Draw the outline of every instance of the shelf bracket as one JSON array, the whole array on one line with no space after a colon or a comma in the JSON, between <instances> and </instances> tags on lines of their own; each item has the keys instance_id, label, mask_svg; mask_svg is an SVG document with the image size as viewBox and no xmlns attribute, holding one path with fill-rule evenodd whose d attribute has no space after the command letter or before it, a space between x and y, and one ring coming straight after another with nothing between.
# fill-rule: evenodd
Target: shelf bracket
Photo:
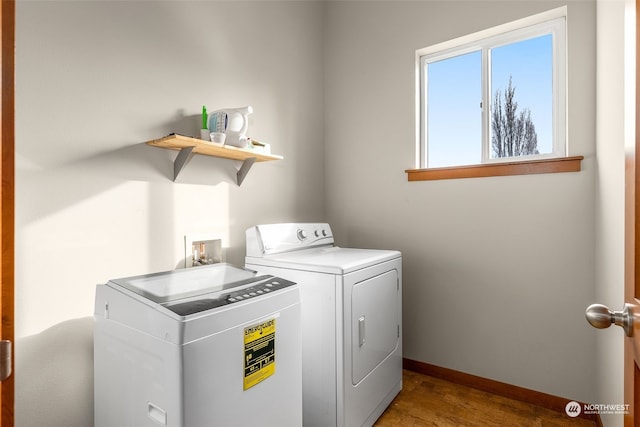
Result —
<instances>
[{"instance_id":1,"label":"shelf bracket","mask_svg":"<svg viewBox=\"0 0 640 427\"><path fill-rule=\"evenodd\" d=\"M180 150L174 162L174 177L173 181L175 182L178 176L193 156L193 151L195 147L185 147ZM244 160L241 166L237 172L237 185L240 186L253 165L257 161L257 157L249 157Z\"/></svg>"},{"instance_id":2,"label":"shelf bracket","mask_svg":"<svg viewBox=\"0 0 640 427\"><path fill-rule=\"evenodd\" d=\"M257 159L255 157L251 157L244 160L242 165L240 168L237 173L237 185L240 186L243 181L254 163L255 163Z\"/></svg>"},{"instance_id":3,"label":"shelf bracket","mask_svg":"<svg viewBox=\"0 0 640 427\"><path fill-rule=\"evenodd\" d=\"M195 147L186 147L181 149L179 153L174 162L174 177L173 181L175 182L179 174L189 161L192 157L192 152Z\"/></svg>"}]
</instances>

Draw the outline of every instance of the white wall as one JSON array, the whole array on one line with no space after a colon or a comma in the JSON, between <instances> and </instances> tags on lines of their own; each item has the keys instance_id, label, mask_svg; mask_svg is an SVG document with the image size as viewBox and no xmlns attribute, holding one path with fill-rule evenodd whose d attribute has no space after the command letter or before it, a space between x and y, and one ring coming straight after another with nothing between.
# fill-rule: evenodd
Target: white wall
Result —
<instances>
[{"instance_id":1,"label":"white wall","mask_svg":"<svg viewBox=\"0 0 640 427\"><path fill-rule=\"evenodd\" d=\"M596 185L605 188L596 170L607 167L616 183L614 168L595 161L596 1L569 0L569 154L586 156L580 173L407 183L405 169L414 165L414 51L426 46L566 4L559 1L375 1L135 2L19 1L17 10L16 91L17 163L16 238L16 333L21 338L54 326L48 334L58 335L68 320L92 315L94 285L110 278L176 268L182 260L184 234L217 233L225 240L227 261L243 263L245 228L253 224L282 221L330 221L342 245L401 249L404 254L404 351L406 357L573 399L598 401L596 375L584 374L607 362L597 353L597 333L584 322L584 308L596 299L596 279L614 269L618 260L604 261L605 253L596 251L596 238L615 246L614 210L602 209L610 199L596 198ZM175 184L170 180L175 153L146 146L143 142L172 132L195 133L202 103L211 109L251 104L250 134L269 143L286 160L255 165L241 188L234 184L235 163L196 155ZM17 384L37 377L24 371ZM502 266L495 266L495 253L504 258ZM24 406L22 421L35 406ZM604 237L611 227L614 238Z\"/></svg>"},{"instance_id":2,"label":"white wall","mask_svg":"<svg viewBox=\"0 0 640 427\"><path fill-rule=\"evenodd\" d=\"M283 221L320 221L324 220L323 79L323 6L319 2L259 1L228 2L136 1L18 1L16 17L16 325L16 424L22 426L86 427L92 424L92 373L79 368L92 366L91 332L95 285L113 278L173 269L183 264L185 235L200 233L220 235L229 263L244 264L244 230L253 224ZM200 126L199 114L204 103L210 110L251 105L249 136L272 144L273 152L285 156L282 161L255 164L240 188L235 183L236 162L196 155L174 184L172 172L176 152L146 146L144 142L173 132L195 134ZM56 387L60 373L65 373L65 390Z\"/></svg>"},{"instance_id":3,"label":"white wall","mask_svg":"<svg viewBox=\"0 0 640 427\"><path fill-rule=\"evenodd\" d=\"M184 259L184 236L193 233L213 233L222 236L229 262L244 263L244 229L257 223L293 220L323 220L323 152L322 23L322 4L315 2L209 2L19 1L17 6L16 97L17 198L16 203L16 335L23 337L67 319L93 314L94 285L116 277L173 269ZM195 134L199 129L202 104L212 109L252 105L255 113L250 116L249 135L272 144L273 153L284 155L284 161L255 164L240 188L235 183L236 162L195 155L174 184L172 180L174 151L145 146L144 142L174 132Z\"/></svg>"},{"instance_id":4,"label":"white wall","mask_svg":"<svg viewBox=\"0 0 640 427\"><path fill-rule=\"evenodd\" d=\"M584 320L584 309L595 299L595 196L595 1L568 1L568 97L569 154L586 156L579 173L469 179L408 183L404 169L414 166L414 54L417 49L566 4L554 1L488 1L362 2L327 2L325 57L326 102L325 107L326 181L328 216L341 245L401 249L404 256L404 357L560 396L587 401L595 400L595 375L590 375L596 363L596 334Z\"/></svg>"},{"instance_id":5,"label":"white wall","mask_svg":"<svg viewBox=\"0 0 640 427\"><path fill-rule=\"evenodd\" d=\"M633 0L597 0L597 102L596 147L597 151L596 214L596 301L604 304L613 310L621 310L624 299L624 189L625 175L624 155L625 137L634 140L633 128L625 136L625 129L628 124L633 124L635 117L632 110L625 105L627 100L635 101L634 90L635 73L634 32L629 33L630 27L626 17L634 17L635 5ZM619 327L598 333L597 362L597 402L624 403L623 382L623 341L624 333ZM604 425L623 425L622 415L602 415ZM630 70L628 64L634 65Z\"/></svg>"}]
</instances>

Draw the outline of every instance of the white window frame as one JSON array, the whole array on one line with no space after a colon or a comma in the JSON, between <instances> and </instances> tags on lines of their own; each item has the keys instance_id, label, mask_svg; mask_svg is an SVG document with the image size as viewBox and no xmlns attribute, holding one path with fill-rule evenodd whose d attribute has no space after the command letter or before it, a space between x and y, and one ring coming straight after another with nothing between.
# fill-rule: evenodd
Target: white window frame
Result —
<instances>
[{"instance_id":1,"label":"white window frame","mask_svg":"<svg viewBox=\"0 0 640 427\"><path fill-rule=\"evenodd\" d=\"M482 62L481 66L482 96L482 133L482 164L524 161L553 158L566 157L568 152L567 140L566 74L566 22L567 10L565 6L442 43L425 48L416 50L416 168L428 168L428 157L427 125L426 120L428 107L426 98L427 78L426 66L430 63L476 51L481 51ZM553 56L552 61L552 103L553 137L552 152L544 154L491 159L490 154L491 147L490 132L490 109L492 98L490 63L490 49L549 34L552 35Z\"/></svg>"}]
</instances>

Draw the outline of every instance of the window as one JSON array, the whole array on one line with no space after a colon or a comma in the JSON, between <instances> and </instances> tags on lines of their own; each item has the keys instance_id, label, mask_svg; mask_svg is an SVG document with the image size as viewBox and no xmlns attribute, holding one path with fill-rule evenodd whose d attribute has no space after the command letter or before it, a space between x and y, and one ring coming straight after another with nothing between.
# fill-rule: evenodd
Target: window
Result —
<instances>
[{"instance_id":1,"label":"window","mask_svg":"<svg viewBox=\"0 0 640 427\"><path fill-rule=\"evenodd\" d=\"M565 109L566 7L548 12L448 42L420 50L416 53L418 94L418 131L417 168L436 168L549 159L566 157L566 113Z\"/></svg>"}]
</instances>

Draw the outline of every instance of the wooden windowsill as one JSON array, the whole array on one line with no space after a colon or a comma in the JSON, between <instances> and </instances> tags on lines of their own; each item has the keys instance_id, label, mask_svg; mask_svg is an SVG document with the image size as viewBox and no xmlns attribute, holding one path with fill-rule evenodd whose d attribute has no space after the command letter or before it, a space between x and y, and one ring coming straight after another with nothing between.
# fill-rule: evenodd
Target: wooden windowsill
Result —
<instances>
[{"instance_id":1,"label":"wooden windowsill","mask_svg":"<svg viewBox=\"0 0 640 427\"><path fill-rule=\"evenodd\" d=\"M550 159L487 164L453 167L422 169L408 169L404 171L408 174L408 181L416 181L469 178L518 175L552 173L569 172L579 172L581 169L581 162L585 156L574 156L568 157Z\"/></svg>"}]
</instances>

